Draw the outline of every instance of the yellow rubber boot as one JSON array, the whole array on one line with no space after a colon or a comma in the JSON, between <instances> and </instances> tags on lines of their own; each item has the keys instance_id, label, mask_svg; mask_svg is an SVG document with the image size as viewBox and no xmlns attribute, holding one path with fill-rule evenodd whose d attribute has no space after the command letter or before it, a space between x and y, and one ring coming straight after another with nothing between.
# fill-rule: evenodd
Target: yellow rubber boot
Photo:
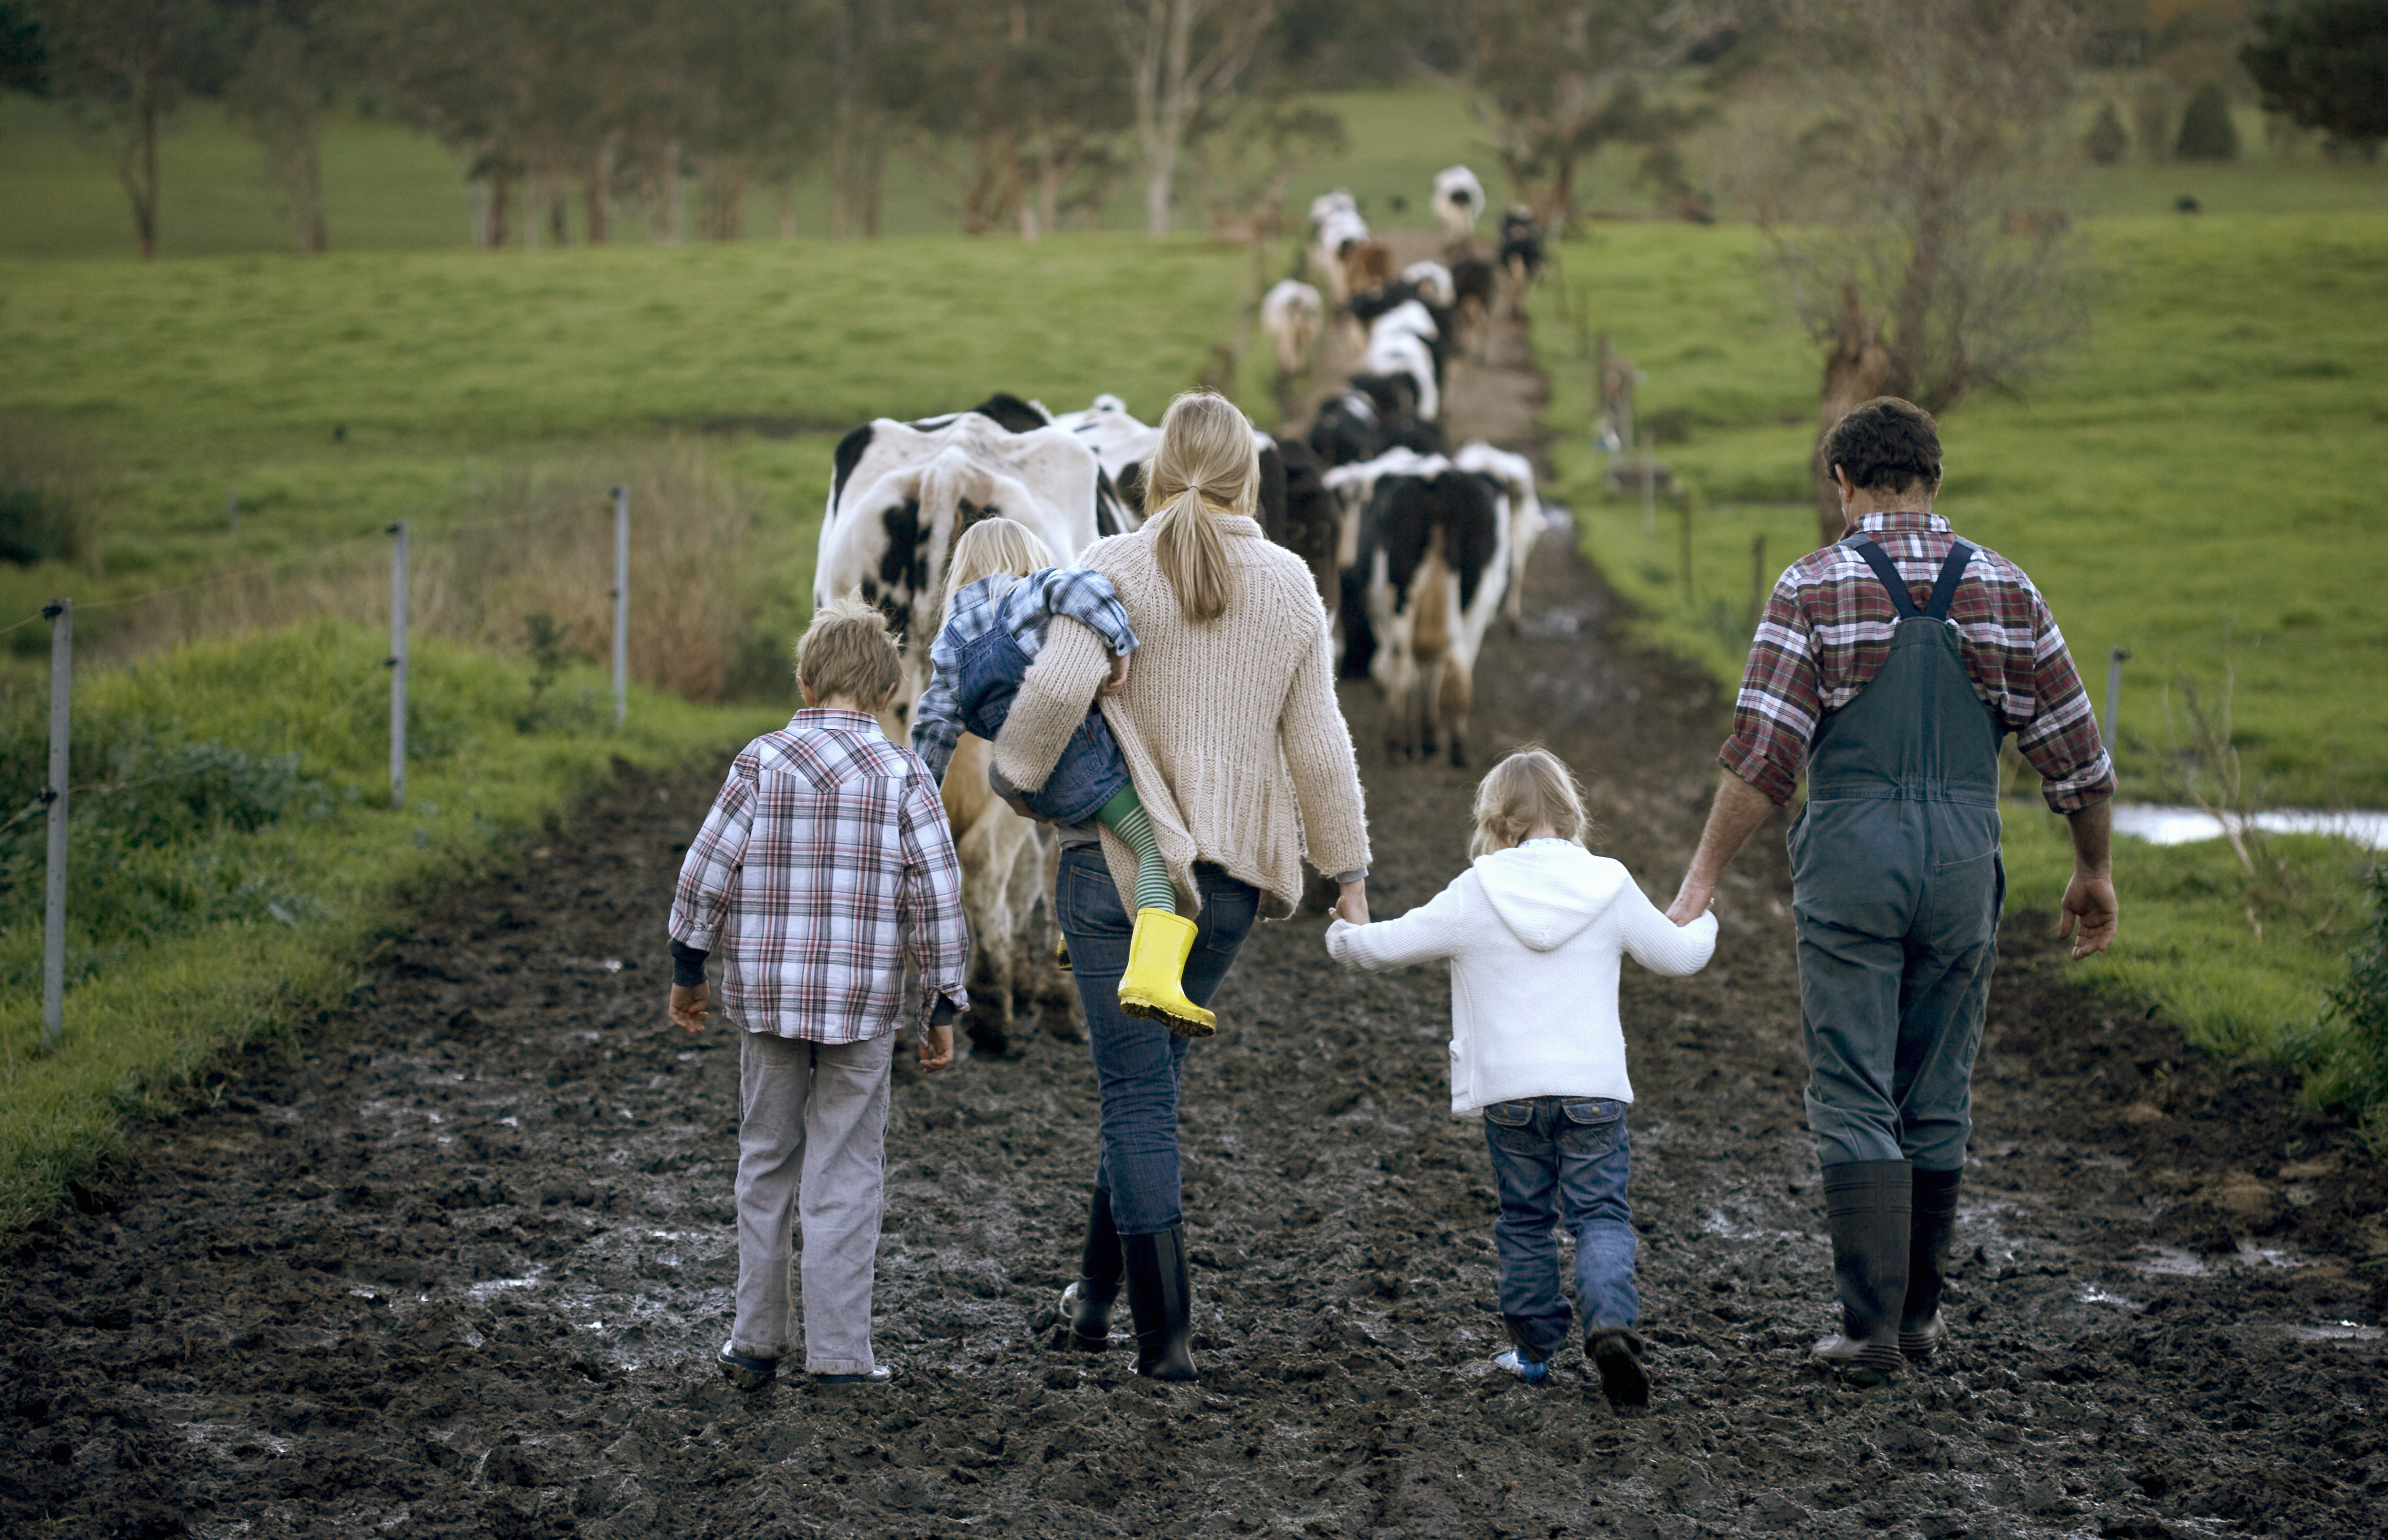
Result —
<instances>
[{"instance_id":1,"label":"yellow rubber boot","mask_svg":"<svg viewBox=\"0 0 2388 1540\"><path fill-rule=\"evenodd\" d=\"M1175 1035L1204 1037L1216 1032L1215 1015L1188 999L1182 990L1183 969L1197 935L1196 923L1168 910L1148 908L1137 910L1128 965L1117 990L1122 1011L1128 1015L1162 1021Z\"/></svg>"}]
</instances>

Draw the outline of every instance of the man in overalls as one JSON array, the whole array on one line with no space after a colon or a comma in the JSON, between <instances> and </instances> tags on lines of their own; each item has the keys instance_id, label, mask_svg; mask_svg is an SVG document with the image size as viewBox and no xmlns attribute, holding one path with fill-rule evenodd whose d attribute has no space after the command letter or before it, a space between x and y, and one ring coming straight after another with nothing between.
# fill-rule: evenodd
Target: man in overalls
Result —
<instances>
[{"instance_id":1,"label":"man in overalls","mask_svg":"<svg viewBox=\"0 0 2388 1540\"><path fill-rule=\"evenodd\" d=\"M1809 800L1788 834L1804 1035L1810 1071L1805 1103L1823 1173L1844 1329L1815 1346L1818 1361L1866 1384L1933 1352L1943 1333L1938 1306L1970 1123L1970 1078L1982 1034L2005 881L1999 851L1999 745L2006 732L2041 777L2047 805L2068 820L2076 860L2059 926L2077 960L2109 946L2119 919L2107 858L2113 768L2061 633L2038 592L2012 562L1957 538L1931 506L1941 479L1941 451L1933 417L1909 401L1884 396L1859 405L1828 433L1821 451L1837 481L1848 531L1780 576L1756 635L1721 762L1726 770L1694 860L1669 916L1680 924L1706 910L1722 869L1774 807L1788 803L1805 768Z\"/></svg>"}]
</instances>

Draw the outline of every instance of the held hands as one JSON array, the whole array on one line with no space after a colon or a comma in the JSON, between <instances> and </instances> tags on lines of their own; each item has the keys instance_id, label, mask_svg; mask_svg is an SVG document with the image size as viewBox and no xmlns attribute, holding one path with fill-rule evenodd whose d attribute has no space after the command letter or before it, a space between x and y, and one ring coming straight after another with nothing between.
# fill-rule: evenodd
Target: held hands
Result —
<instances>
[{"instance_id":1,"label":"held hands","mask_svg":"<svg viewBox=\"0 0 2388 1540\"><path fill-rule=\"evenodd\" d=\"M1365 895L1365 879L1340 884L1340 896L1328 912L1335 917L1353 925L1365 925L1371 923Z\"/></svg>"},{"instance_id":2,"label":"held hands","mask_svg":"<svg viewBox=\"0 0 2388 1540\"><path fill-rule=\"evenodd\" d=\"M1687 874L1683 885L1665 916L1669 923L1680 927L1690 923L1708 909L1713 894L1713 885L1699 882L1695 876Z\"/></svg>"},{"instance_id":3,"label":"held hands","mask_svg":"<svg viewBox=\"0 0 2388 1540\"><path fill-rule=\"evenodd\" d=\"M704 1030L709 1008L708 991L706 985L684 986L674 984L670 989L668 1013L671 1023L688 1034L696 1035Z\"/></svg>"},{"instance_id":4,"label":"held hands","mask_svg":"<svg viewBox=\"0 0 2388 1540\"><path fill-rule=\"evenodd\" d=\"M2116 936L2120 909L2109 873L2086 872L2077 867L2064 895L2058 937L2074 941L2070 956L2077 961L2107 948Z\"/></svg>"}]
</instances>

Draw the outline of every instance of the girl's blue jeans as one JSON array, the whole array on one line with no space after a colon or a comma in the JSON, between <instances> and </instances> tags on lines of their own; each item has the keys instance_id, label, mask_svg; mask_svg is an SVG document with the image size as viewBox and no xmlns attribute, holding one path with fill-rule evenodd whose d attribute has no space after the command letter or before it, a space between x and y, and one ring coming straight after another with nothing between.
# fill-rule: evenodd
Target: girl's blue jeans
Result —
<instances>
[{"instance_id":1,"label":"girl's blue jeans","mask_svg":"<svg viewBox=\"0 0 2388 1540\"><path fill-rule=\"evenodd\" d=\"M1177 1114L1182 1067L1190 1039L1172 1034L1159 1022L1127 1016L1121 1010L1116 992L1127 962L1135 919L1126 910L1099 844L1065 848L1057 882L1057 911L1085 1013L1100 1101L1100 1153L1096 1184L1110 1193L1116 1229L1124 1236L1159 1232L1182 1224ZM1193 870L1203 898L1196 938L1183 975L1183 991L1194 1003L1209 1006L1257 917L1257 889L1204 862Z\"/></svg>"},{"instance_id":2,"label":"girl's blue jeans","mask_svg":"<svg viewBox=\"0 0 2388 1540\"><path fill-rule=\"evenodd\" d=\"M1575 1238L1577 1292L1587 1332L1639 1323L1634 1266L1637 1245L1627 1192L1631 1152L1626 1128L1627 1103L1602 1098L1541 1097L1491 1104L1482 1111L1500 1205L1494 1238L1501 1268L1497 1300L1514 1342L1533 1361L1548 1359L1569 1334L1571 1315L1560 1285L1556 1226L1562 1222Z\"/></svg>"}]
</instances>

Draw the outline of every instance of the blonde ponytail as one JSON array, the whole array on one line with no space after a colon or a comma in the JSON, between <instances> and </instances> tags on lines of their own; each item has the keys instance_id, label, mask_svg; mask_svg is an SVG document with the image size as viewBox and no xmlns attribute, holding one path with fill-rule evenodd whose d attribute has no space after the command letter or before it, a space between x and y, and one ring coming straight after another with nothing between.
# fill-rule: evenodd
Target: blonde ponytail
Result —
<instances>
[{"instance_id":1,"label":"blonde ponytail","mask_svg":"<svg viewBox=\"0 0 2388 1540\"><path fill-rule=\"evenodd\" d=\"M1210 391L1188 391L1173 401L1162 423L1162 439L1150 466L1147 497L1161 509L1147 526L1154 532L1156 562L1177 597L1184 619L1200 625L1225 614L1230 598L1231 569L1215 514L1251 515L1258 490L1258 450L1250 423L1229 401Z\"/></svg>"}]
</instances>

